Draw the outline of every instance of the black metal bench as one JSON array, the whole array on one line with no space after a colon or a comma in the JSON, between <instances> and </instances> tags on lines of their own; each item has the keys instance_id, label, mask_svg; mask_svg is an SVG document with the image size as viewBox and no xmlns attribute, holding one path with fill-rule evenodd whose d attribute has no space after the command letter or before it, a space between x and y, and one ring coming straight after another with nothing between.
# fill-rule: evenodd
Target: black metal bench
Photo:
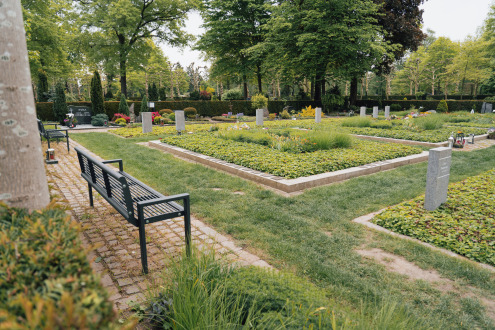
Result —
<instances>
[{"instance_id":1,"label":"black metal bench","mask_svg":"<svg viewBox=\"0 0 495 330\"><path fill-rule=\"evenodd\" d=\"M76 147L75 149L78 157L81 169L81 175L88 183L90 206L93 207L92 187L106 200L130 223L139 228L139 236L142 266L144 273L148 273L145 226L147 224L177 217L184 215L186 251L188 256L190 252L191 228L190 219L190 203L189 194L181 194L170 196L165 196L147 186L123 171L123 164L121 159L100 161L91 156L86 152ZM109 163L119 163L119 172L105 165ZM183 206L174 202L179 200L183 201Z\"/></svg>"},{"instance_id":2,"label":"black metal bench","mask_svg":"<svg viewBox=\"0 0 495 330\"><path fill-rule=\"evenodd\" d=\"M61 139L66 139L67 146L68 152L70 152L69 147L69 137L68 130L66 129L57 129L57 124L46 124L49 125L54 125L56 129L45 129L45 125L43 124L41 120L38 119L37 122L41 140L42 140L43 137L47 140L48 144L48 148L50 148L50 140L52 139L56 139L58 144L60 138Z\"/></svg>"}]
</instances>

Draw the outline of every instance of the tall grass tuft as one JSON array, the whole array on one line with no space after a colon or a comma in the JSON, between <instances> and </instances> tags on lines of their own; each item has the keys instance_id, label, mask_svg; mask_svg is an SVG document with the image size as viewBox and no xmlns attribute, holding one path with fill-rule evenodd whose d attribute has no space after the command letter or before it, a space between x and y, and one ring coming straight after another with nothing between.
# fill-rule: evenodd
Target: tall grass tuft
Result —
<instances>
[{"instance_id":1,"label":"tall grass tuft","mask_svg":"<svg viewBox=\"0 0 495 330\"><path fill-rule=\"evenodd\" d=\"M414 124L420 128L424 130L433 130L437 129L442 128L444 123L444 119L439 115L427 115L429 116L419 117L414 119Z\"/></svg>"},{"instance_id":2,"label":"tall grass tuft","mask_svg":"<svg viewBox=\"0 0 495 330\"><path fill-rule=\"evenodd\" d=\"M370 118L364 117L351 117L353 118L348 118L344 120L343 120L341 125L344 127L370 127L372 122Z\"/></svg>"}]
</instances>

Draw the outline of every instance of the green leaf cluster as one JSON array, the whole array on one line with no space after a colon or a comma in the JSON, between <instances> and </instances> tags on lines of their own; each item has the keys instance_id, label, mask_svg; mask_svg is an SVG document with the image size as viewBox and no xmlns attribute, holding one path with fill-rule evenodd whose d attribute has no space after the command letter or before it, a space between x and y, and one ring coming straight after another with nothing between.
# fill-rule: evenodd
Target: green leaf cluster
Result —
<instances>
[{"instance_id":1,"label":"green leaf cluster","mask_svg":"<svg viewBox=\"0 0 495 330\"><path fill-rule=\"evenodd\" d=\"M447 202L434 211L428 211L424 209L424 195L390 208L373 218L374 223L398 233L413 237L425 242L453 251L470 259L495 266L495 211L493 207L495 203L495 170L491 170L483 174L469 178L461 182L449 185Z\"/></svg>"},{"instance_id":2,"label":"green leaf cluster","mask_svg":"<svg viewBox=\"0 0 495 330\"><path fill-rule=\"evenodd\" d=\"M103 114L105 113L104 104L103 89L102 91L101 79L99 74L98 71L95 71L93 77L91 81L91 99L92 109L93 115L99 114Z\"/></svg>"},{"instance_id":3,"label":"green leaf cluster","mask_svg":"<svg viewBox=\"0 0 495 330\"><path fill-rule=\"evenodd\" d=\"M107 294L92 271L87 258L87 253L78 238L79 230L77 226L63 210L54 208L28 213L27 210L11 208L0 202L0 329L15 329L94 328L115 328L115 315Z\"/></svg>"}]
</instances>

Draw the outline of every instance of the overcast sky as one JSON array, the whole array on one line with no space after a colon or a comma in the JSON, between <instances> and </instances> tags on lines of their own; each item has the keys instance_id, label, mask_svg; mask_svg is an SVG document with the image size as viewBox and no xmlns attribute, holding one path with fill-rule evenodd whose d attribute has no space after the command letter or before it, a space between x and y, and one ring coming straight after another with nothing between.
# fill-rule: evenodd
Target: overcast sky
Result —
<instances>
[{"instance_id":1,"label":"overcast sky","mask_svg":"<svg viewBox=\"0 0 495 330\"><path fill-rule=\"evenodd\" d=\"M428 0L420 7L424 9L423 18L423 31L430 29L434 31L436 37L444 36L449 38L453 41L462 41L469 35L476 36L476 31L483 24L491 5L495 0ZM191 50L188 46L183 51L166 45L161 45L166 55L173 63L180 62L184 68L194 61L195 66L202 66L209 64L201 59L200 52ZM198 36L205 31L201 29L202 19L198 13L194 12L189 14L189 18L186 23L186 29L189 33Z\"/></svg>"}]
</instances>

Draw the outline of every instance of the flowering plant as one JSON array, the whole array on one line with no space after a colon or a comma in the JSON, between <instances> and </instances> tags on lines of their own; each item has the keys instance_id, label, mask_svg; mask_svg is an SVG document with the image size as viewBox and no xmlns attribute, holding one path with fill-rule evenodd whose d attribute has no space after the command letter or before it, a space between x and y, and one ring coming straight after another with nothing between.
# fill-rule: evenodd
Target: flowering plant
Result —
<instances>
[{"instance_id":1,"label":"flowering plant","mask_svg":"<svg viewBox=\"0 0 495 330\"><path fill-rule=\"evenodd\" d=\"M115 122L118 118L122 118L126 120L127 123L131 122L130 121L130 117L124 114L120 113L115 113L113 118L112 121Z\"/></svg>"}]
</instances>

